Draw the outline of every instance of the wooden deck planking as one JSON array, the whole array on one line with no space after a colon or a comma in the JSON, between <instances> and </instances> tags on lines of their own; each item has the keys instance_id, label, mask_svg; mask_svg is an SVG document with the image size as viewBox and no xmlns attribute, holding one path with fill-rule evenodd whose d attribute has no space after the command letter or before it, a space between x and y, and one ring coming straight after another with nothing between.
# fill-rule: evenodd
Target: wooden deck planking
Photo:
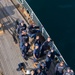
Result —
<instances>
[{"instance_id":1,"label":"wooden deck planking","mask_svg":"<svg viewBox=\"0 0 75 75\"><path fill-rule=\"evenodd\" d=\"M13 41L12 37L8 31L7 30L4 32L6 33L1 36L0 37L0 44L1 42L0 47L0 59L2 60L0 60L2 64L3 70L5 75L22 75L22 72L17 72L16 70L18 66L19 63L22 62L27 62L28 64L27 68L28 68L32 67L33 69L33 62L31 58L33 57L30 57L28 61L25 61L22 57L21 52L18 45L15 45L14 41ZM5 9L8 10L6 11L10 14L9 17L11 16L17 18L22 18L20 19L24 20L20 14L10 1L11 0L7 0L4 5L4 1L6 0L2 0L1 3L5 6L7 3L9 7L10 6L13 6L10 11L10 7ZM54 75L54 64L52 63L50 70L51 75ZM11 15L13 12L11 12L13 9L14 7L14 13L15 14ZM3 20L4 18L4 22L7 22L7 19L4 17ZM5 16L0 12L2 15L1 16ZM25 22L27 25L26 21Z\"/></svg>"}]
</instances>

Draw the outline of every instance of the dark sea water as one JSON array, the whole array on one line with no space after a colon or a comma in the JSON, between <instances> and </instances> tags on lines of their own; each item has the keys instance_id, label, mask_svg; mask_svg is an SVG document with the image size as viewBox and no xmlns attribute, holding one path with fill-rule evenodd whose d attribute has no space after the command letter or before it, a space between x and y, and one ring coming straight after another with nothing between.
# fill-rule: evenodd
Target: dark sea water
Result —
<instances>
[{"instance_id":1,"label":"dark sea water","mask_svg":"<svg viewBox=\"0 0 75 75\"><path fill-rule=\"evenodd\" d=\"M49 34L54 41L56 45L60 51L66 61L70 67L74 70L75 70L75 0L27 0L27 1L31 7L42 23Z\"/></svg>"}]
</instances>

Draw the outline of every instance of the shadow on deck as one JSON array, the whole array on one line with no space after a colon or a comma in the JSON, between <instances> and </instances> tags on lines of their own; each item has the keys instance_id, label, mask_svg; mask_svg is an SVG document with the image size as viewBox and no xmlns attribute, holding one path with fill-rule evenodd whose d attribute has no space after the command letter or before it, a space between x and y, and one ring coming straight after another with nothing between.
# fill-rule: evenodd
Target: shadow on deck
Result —
<instances>
[{"instance_id":1,"label":"shadow on deck","mask_svg":"<svg viewBox=\"0 0 75 75\"><path fill-rule=\"evenodd\" d=\"M4 18L15 14L14 9L16 8L13 6L8 6L4 7L0 2L0 10L5 16L0 15L0 19L3 19ZM4 10L7 9L11 10L12 13L8 14L9 12L8 10L8 12Z\"/></svg>"},{"instance_id":2,"label":"shadow on deck","mask_svg":"<svg viewBox=\"0 0 75 75\"><path fill-rule=\"evenodd\" d=\"M15 22L17 18L11 16L15 14L15 10L14 12L15 7L12 5L13 6L8 6L4 7L0 2L0 18L1 22L4 26L4 30L8 30L8 32L12 35L14 31L13 31L15 26Z\"/></svg>"}]
</instances>

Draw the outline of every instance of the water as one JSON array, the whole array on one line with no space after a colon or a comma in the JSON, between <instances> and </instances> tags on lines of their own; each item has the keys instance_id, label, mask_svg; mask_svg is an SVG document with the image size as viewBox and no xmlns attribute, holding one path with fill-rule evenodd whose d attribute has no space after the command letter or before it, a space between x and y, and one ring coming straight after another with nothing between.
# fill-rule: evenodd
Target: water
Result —
<instances>
[{"instance_id":1,"label":"water","mask_svg":"<svg viewBox=\"0 0 75 75\"><path fill-rule=\"evenodd\" d=\"M75 1L73 0L27 0L27 1L31 7L42 23L47 31L50 35L51 37L54 41L56 45L60 51L66 61L70 67L74 70L75 70Z\"/></svg>"}]
</instances>

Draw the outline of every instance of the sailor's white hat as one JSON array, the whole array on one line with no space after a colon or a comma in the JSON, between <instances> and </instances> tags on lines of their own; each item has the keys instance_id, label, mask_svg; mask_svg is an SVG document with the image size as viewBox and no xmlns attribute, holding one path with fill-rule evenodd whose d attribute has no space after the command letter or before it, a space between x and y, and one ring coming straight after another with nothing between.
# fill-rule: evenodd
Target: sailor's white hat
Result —
<instances>
[{"instance_id":1,"label":"sailor's white hat","mask_svg":"<svg viewBox=\"0 0 75 75\"><path fill-rule=\"evenodd\" d=\"M29 75L31 73L30 70L26 70L26 75Z\"/></svg>"}]
</instances>

